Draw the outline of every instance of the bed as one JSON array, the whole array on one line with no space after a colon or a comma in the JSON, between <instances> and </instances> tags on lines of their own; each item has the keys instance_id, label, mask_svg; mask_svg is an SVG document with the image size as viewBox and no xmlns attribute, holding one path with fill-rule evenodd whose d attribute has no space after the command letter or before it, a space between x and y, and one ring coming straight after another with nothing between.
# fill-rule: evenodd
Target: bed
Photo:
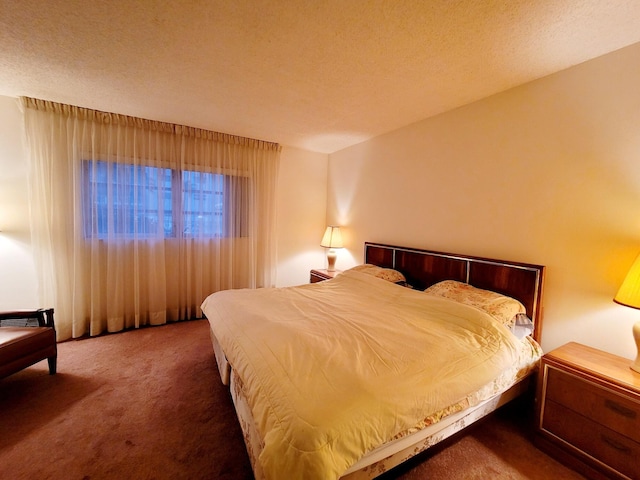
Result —
<instances>
[{"instance_id":1,"label":"bed","mask_svg":"<svg viewBox=\"0 0 640 480\"><path fill-rule=\"evenodd\" d=\"M256 479L369 479L380 475L471 424L528 390L542 352L537 342L541 331L544 266L365 242L364 264L348 270L328 281L294 287L216 292L205 299L202 308L209 322L213 349L222 381L229 386Z\"/></svg>"}]
</instances>

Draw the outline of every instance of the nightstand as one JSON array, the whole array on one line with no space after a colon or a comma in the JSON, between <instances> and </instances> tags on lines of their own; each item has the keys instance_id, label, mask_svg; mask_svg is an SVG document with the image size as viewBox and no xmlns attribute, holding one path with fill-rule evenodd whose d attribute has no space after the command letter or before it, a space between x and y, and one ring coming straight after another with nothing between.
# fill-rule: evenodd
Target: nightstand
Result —
<instances>
[{"instance_id":1,"label":"nightstand","mask_svg":"<svg viewBox=\"0 0 640 480\"><path fill-rule=\"evenodd\" d=\"M310 283L315 283L334 278L338 274L342 271L337 270L333 271L329 271L325 269L312 269L310 272Z\"/></svg>"},{"instance_id":2,"label":"nightstand","mask_svg":"<svg viewBox=\"0 0 640 480\"><path fill-rule=\"evenodd\" d=\"M537 421L536 446L590 478L640 479L640 375L629 368L631 361L596 349L575 343L569 343L542 356L537 389Z\"/></svg>"}]
</instances>

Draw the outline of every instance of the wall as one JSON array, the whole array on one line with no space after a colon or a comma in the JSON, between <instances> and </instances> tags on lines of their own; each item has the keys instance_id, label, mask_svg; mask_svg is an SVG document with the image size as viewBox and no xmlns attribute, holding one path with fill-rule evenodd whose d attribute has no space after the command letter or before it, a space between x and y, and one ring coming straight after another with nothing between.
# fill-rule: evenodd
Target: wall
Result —
<instances>
[{"instance_id":1,"label":"wall","mask_svg":"<svg viewBox=\"0 0 640 480\"><path fill-rule=\"evenodd\" d=\"M614 304L611 299L640 247L640 70L640 45L633 46L465 107L410 126L328 156L284 147L279 180L278 217L278 287L308 282L308 269L324 266L324 251L317 246L326 223L341 223L347 248L339 251L337 267L343 269L362 261L363 241L369 240L543 264L547 266L543 347L548 350L571 339L631 358L636 355L630 326L640 319L640 312ZM26 168L21 140L20 113L14 98L0 97L0 309L37 307L37 291L29 237Z\"/></svg>"},{"instance_id":2,"label":"wall","mask_svg":"<svg viewBox=\"0 0 640 480\"><path fill-rule=\"evenodd\" d=\"M27 170L22 141L22 122L16 99L0 96L0 300L0 310L38 308L35 271L30 244L29 212L27 198Z\"/></svg>"},{"instance_id":3,"label":"wall","mask_svg":"<svg viewBox=\"0 0 640 480\"><path fill-rule=\"evenodd\" d=\"M363 242L367 240L547 265L542 345L547 351L568 341L577 341L630 358L635 357L636 351L631 332L632 323L640 320L640 312L614 304L611 300L640 247L640 45L630 47L442 115L431 118L330 155L329 164L327 220L344 225L348 250L343 253L343 268L362 261Z\"/></svg>"},{"instance_id":4,"label":"wall","mask_svg":"<svg viewBox=\"0 0 640 480\"><path fill-rule=\"evenodd\" d=\"M313 268L325 268L326 259L324 249L319 246L326 224L326 192L328 164L328 155L306 151L284 146L281 156L278 192L278 259L277 286L290 286L309 282L309 271Z\"/></svg>"},{"instance_id":5,"label":"wall","mask_svg":"<svg viewBox=\"0 0 640 480\"><path fill-rule=\"evenodd\" d=\"M30 240L29 214L27 190L27 164L22 142L22 120L16 99L0 95L0 310L39 308L35 269ZM319 243L326 224L326 192L328 156L285 147L282 153L278 184L278 258L279 263L277 285L286 286L309 282L309 269L324 267L324 252Z\"/></svg>"}]
</instances>

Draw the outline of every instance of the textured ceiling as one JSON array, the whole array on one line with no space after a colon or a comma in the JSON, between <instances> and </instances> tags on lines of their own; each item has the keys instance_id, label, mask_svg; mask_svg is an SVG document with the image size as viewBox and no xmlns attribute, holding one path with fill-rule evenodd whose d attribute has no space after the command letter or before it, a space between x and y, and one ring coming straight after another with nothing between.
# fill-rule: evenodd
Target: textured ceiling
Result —
<instances>
[{"instance_id":1,"label":"textured ceiling","mask_svg":"<svg viewBox=\"0 0 640 480\"><path fill-rule=\"evenodd\" d=\"M117 1L55 0L0 0L0 95L27 96L262 139L311 150L328 153L552 73L640 41L640 0L418 0L412 1L316 0Z\"/></svg>"}]
</instances>

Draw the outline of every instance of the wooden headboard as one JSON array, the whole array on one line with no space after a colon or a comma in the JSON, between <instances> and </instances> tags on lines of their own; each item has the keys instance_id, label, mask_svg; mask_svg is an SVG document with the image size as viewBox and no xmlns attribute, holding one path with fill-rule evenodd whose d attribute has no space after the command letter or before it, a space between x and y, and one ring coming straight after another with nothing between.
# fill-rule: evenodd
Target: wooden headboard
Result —
<instances>
[{"instance_id":1,"label":"wooden headboard","mask_svg":"<svg viewBox=\"0 0 640 480\"><path fill-rule=\"evenodd\" d=\"M545 266L425 250L420 249L365 242L365 262L387 268L392 268L404 274L408 282L413 288L422 290L442 280L455 280L471 284L475 287L494 291L517 299L526 307L527 313L534 323L533 338L540 342L542 323L542 302Z\"/></svg>"}]
</instances>

